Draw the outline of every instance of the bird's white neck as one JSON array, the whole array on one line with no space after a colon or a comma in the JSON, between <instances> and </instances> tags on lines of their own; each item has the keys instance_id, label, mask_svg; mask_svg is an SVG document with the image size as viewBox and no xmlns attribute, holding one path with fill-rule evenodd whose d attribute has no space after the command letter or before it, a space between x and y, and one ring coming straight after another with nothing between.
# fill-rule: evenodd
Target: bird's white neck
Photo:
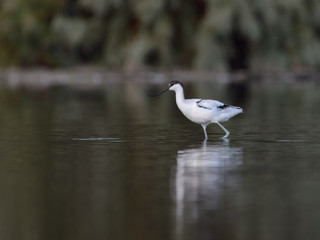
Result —
<instances>
[{"instance_id":1,"label":"bird's white neck","mask_svg":"<svg viewBox=\"0 0 320 240\"><path fill-rule=\"evenodd\" d=\"M179 85L180 86L174 89L176 97L176 102L178 106L181 106L183 104L185 100L183 87Z\"/></svg>"}]
</instances>

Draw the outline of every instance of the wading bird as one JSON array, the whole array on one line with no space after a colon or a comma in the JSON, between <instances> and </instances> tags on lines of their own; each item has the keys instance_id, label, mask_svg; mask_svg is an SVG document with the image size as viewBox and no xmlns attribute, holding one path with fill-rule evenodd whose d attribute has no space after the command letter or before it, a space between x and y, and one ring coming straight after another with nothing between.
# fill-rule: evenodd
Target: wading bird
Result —
<instances>
[{"instance_id":1,"label":"wading bird","mask_svg":"<svg viewBox=\"0 0 320 240\"><path fill-rule=\"evenodd\" d=\"M199 99L185 99L184 95L184 91L182 83L178 81L172 81L169 83L169 87L156 94L150 95L148 96L154 97L159 95L169 90L175 92L176 98L176 102L178 107L185 116L186 117L193 122L201 125L204 131L206 141L208 138L206 129L209 124L214 123L218 124L226 133L222 138L223 139L227 138L230 133L227 129L222 126L220 122L228 121L232 117L243 112L242 108L229 105L220 102L215 100Z\"/></svg>"}]
</instances>

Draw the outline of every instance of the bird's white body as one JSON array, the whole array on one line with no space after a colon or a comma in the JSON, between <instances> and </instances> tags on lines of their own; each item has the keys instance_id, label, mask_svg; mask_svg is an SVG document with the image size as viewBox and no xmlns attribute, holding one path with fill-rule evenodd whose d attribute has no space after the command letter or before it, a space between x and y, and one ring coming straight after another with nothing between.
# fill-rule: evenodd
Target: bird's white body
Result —
<instances>
[{"instance_id":1,"label":"bird's white body","mask_svg":"<svg viewBox=\"0 0 320 240\"><path fill-rule=\"evenodd\" d=\"M215 100L197 99L185 99L184 94L183 87L179 84L177 84L172 87L169 90L175 91L176 95L176 102L178 107L185 116L190 120L195 123L208 125L212 123L224 122L229 120L232 117L238 114L243 112L242 108L226 105L220 102Z\"/></svg>"},{"instance_id":2,"label":"bird's white body","mask_svg":"<svg viewBox=\"0 0 320 240\"><path fill-rule=\"evenodd\" d=\"M168 88L153 96L157 96L164 92L168 90L175 92L176 102L178 107L184 115L190 120L195 123L200 124L203 128L205 136L205 140L209 139L208 138L206 128L209 124L214 123L218 124L226 133L223 138L227 138L230 134L229 131L222 126L221 123L227 121L232 117L238 114L243 112L242 108L224 104L220 102L215 100L197 99L185 99L184 95L184 91L183 87L181 83L177 81L171 81Z\"/></svg>"}]
</instances>

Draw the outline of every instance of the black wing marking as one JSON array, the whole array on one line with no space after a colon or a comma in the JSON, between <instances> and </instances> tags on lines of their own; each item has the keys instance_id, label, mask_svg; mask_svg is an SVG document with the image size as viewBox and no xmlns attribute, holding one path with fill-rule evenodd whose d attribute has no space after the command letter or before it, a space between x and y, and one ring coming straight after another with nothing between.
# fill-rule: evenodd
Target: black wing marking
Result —
<instances>
[{"instance_id":1,"label":"black wing marking","mask_svg":"<svg viewBox=\"0 0 320 240\"><path fill-rule=\"evenodd\" d=\"M212 110L212 108L204 107L206 106L200 105L200 104L203 99L200 99L200 100L196 102L198 107L203 108L208 110Z\"/></svg>"},{"instance_id":2,"label":"black wing marking","mask_svg":"<svg viewBox=\"0 0 320 240\"><path fill-rule=\"evenodd\" d=\"M225 109L229 107L230 107L230 105L224 104L217 107L221 109Z\"/></svg>"}]
</instances>

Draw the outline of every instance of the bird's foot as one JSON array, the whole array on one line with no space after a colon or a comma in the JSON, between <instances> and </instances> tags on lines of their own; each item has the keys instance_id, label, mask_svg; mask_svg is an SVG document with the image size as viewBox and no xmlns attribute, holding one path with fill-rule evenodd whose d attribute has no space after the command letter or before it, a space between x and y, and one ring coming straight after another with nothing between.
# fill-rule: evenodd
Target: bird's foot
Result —
<instances>
[{"instance_id":1,"label":"bird's foot","mask_svg":"<svg viewBox=\"0 0 320 240\"><path fill-rule=\"evenodd\" d=\"M227 133L227 134L220 138L220 139L224 139L222 140L229 138L227 137L231 134L229 133Z\"/></svg>"}]
</instances>

